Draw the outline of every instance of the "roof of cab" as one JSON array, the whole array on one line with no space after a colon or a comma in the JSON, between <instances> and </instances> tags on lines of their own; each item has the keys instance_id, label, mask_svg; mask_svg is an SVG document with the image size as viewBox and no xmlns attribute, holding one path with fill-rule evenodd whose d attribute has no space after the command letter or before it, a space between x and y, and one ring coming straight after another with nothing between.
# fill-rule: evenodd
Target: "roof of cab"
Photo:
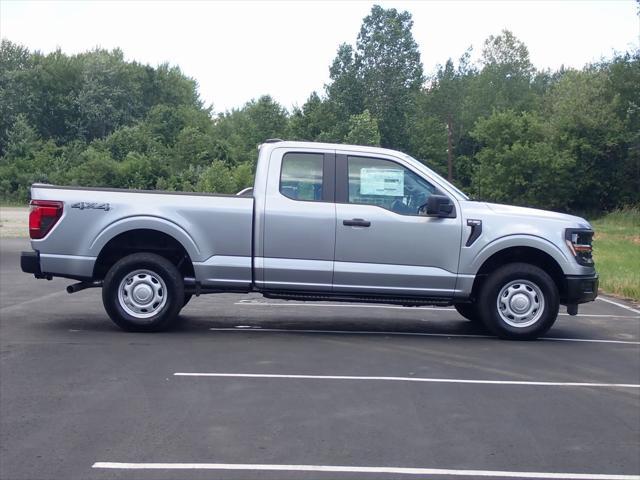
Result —
<instances>
[{"instance_id":1,"label":"roof of cab","mask_svg":"<svg viewBox=\"0 0 640 480\"><path fill-rule=\"evenodd\" d=\"M269 139L259 147L269 147L269 149L280 148L303 148L314 149L337 150L347 150L353 152L358 152L374 154L376 153L397 156L405 156L405 154L399 151L384 148L358 145L352 145L331 143L327 143L303 141L292 141L276 139Z\"/></svg>"}]
</instances>

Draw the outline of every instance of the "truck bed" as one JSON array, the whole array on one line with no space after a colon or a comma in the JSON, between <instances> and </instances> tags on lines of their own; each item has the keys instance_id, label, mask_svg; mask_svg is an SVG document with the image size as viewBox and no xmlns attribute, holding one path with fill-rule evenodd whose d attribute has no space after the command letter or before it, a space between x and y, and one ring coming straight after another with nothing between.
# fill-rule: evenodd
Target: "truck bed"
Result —
<instances>
[{"instance_id":1,"label":"truck bed","mask_svg":"<svg viewBox=\"0 0 640 480\"><path fill-rule=\"evenodd\" d=\"M52 274L69 272L69 265L73 265L73 274L79 277L90 277L97 257L104 246L112 239L121 233L133 230L149 230L163 233L172 237L183 245L193 263L197 280L205 284L212 282L219 285L249 285L251 281L251 259L253 198L230 195L219 195L195 193L96 188L83 188L36 184L31 189L32 200L52 200L64 202L64 210L61 218L43 240L32 240L32 248L40 252L42 270Z\"/></svg>"}]
</instances>

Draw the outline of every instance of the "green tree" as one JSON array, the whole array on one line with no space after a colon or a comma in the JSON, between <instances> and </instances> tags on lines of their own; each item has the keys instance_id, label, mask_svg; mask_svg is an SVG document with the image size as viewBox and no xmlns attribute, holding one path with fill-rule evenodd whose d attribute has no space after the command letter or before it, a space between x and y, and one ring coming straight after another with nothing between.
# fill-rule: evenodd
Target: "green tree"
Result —
<instances>
[{"instance_id":1,"label":"green tree","mask_svg":"<svg viewBox=\"0 0 640 480\"><path fill-rule=\"evenodd\" d=\"M605 71L591 70L568 72L551 90L545 101L556 143L560 149L569 153L575 161L576 169L573 180L574 188L572 207L593 211L608 210L620 204L620 195L633 180L633 168L625 161L628 150L623 122L616 114L620 100L619 95L610 91L608 87L609 79Z\"/></svg>"},{"instance_id":2,"label":"green tree","mask_svg":"<svg viewBox=\"0 0 640 480\"><path fill-rule=\"evenodd\" d=\"M353 48L350 44L343 43L339 47L335 58L329 70L331 82L326 87L329 110L333 116L339 123L335 125L334 130L340 131L342 128L342 135L338 134L341 138L343 136L350 116L361 113L364 108L365 93L363 84L360 77Z\"/></svg>"},{"instance_id":3,"label":"green tree","mask_svg":"<svg viewBox=\"0 0 640 480\"><path fill-rule=\"evenodd\" d=\"M48 181L49 175L49 166L57 150L53 142L45 142L40 139L35 130L29 123L25 115L19 114L8 133L6 154L0 158L0 194L6 198L11 198L22 201L27 200L30 183Z\"/></svg>"},{"instance_id":4,"label":"green tree","mask_svg":"<svg viewBox=\"0 0 640 480\"><path fill-rule=\"evenodd\" d=\"M177 136L171 151L172 162L172 167L176 172L186 168L191 165L198 166L206 166L215 160L219 160L230 164L230 156L227 145L219 141L210 134L191 126L187 126L181 130Z\"/></svg>"},{"instance_id":5,"label":"green tree","mask_svg":"<svg viewBox=\"0 0 640 480\"><path fill-rule=\"evenodd\" d=\"M512 111L495 112L486 119L479 119L472 132L473 137L483 146L476 156L477 164L472 186L479 197L491 201L554 209L566 210L571 202L574 182L575 160L566 152L556 149L550 137L552 133L547 122L536 113L517 113Z\"/></svg>"},{"instance_id":6,"label":"green tree","mask_svg":"<svg viewBox=\"0 0 640 480\"><path fill-rule=\"evenodd\" d=\"M122 163L118 165L118 174L122 188L143 189L154 189L159 179L163 177L165 173L162 164L154 159L142 154L135 152L130 152Z\"/></svg>"},{"instance_id":7,"label":"green tree","mask_svg":"<svg viewBox=\"0 0 640 480\"><path fill-rule=\"evenodd\" d=\"M613 99L612 105L616 115L622 124L624 141L621 150L622 158L618 167L619 172L618 179L619 183L617 188L618 198L617 205L640 205L640 88L640 48L634 51L618 54L610 61L598 65L598 69L603 70L607 76L607 81L604 86L606 90L606 98Z\"/></svg>"},{"instance_id":8,"label":"green tree","mask_svg":"<svg viewBox=\"0 0 640 480\"><path fill-rule=\"evenodd\" d=\"M159 139L154 137L144 123L139 123L133 126L125 126L118 129L104 139L104 144L109 150L112 158L118 161L123 161L130 152L134 152L143 154L164 149L164 144Z\"/></svg>"},{"instance_id":9,"label":"green tree","mask_svg":"<svg viewBox=\"0 0 640 480\"><path fill-rule=\"evenodd\" d=\"M4 40L0 45L0 196L4 199L27 200L32 182L234 193L252 183L258 144L272 137L388 146L406 151L446 176L449 151L453 162L453 177L458 184L492 200L578 211L611 209L640 202L640 50L621 53L578 71L569 69L535 71L525 45L507 30L486 39L479 66L472 65L469 50L455 63L449 59L425 84L419 54L411 33L411 15L375 6L364 20L355 47L342 43L330 68L330 80L323 95L313 92L304 104L290 113L267 95L214 117L199 98L195 81L185 76L178 67L165 64L155 67L125 61L122 51L97 49L71 56L58 50L45 55Z\"/></svg>"},{"instance_id":10,"label":"green tree","mask_svg":"<svg viewBox=\"0 0 640 480\"><path fill-rule=\"evenodd\" d=\"M232 193L236 193L246 188L253 186L254 182L254 171L252 165L249 163L244 163L239 165L234 169L233 174L233 178L235 183L235 187Z\"/></svg>"},{"instance_id":11,"label":"green tree","mask_svg":"<svg viewBox=\"0 0 640 480\"><path fill-rule=\"evenodd\" d=\"M450 58L444 66L440 66L426 89L415 95L408 120L409 150L413 155L424 160L433 168L444 176L448 175L449 154L451 157L453 177L463 185L469 185L470 179L464 170L459 168L456 156L469 155L469 151L465 150L469 143L463 140L470 138L468 134L473 123L466 118L465 101L468 97L469 83L478 73L470 62L471 47L460 57L457 68Z\"/></svg>"},{"instance_id":12,"label":"green tree","mask_svg":"<svg viewBox=\"0 0 640 480\"><path fill-rule=\"evenodd\" d=\"M93 187L123 187L125 183L121 175L119 164L110 156L108 151L98 149L94 147L90 146L81 154L82 161L68 173L69 183L75 185Z\"/></svg>"},{"instance_id":13,"label":"green tree","mask_svg":"<svg viewBox=\"0 0 640 480\"><path fill-rule=\"evenodd\" d=\"M14 123L18 114L23 113L21 106L24 96L16 94L20 91L18 84L20 73L31 68L31 56L28 49L2 38L0 45L0 149L0 156L5 152L7 139L9 130Z\"/></svg>"},{"instance_id":14,"label":"green tree","mask_svg":"<svg viewBox=\"0 0 640 480\"><path fill-rule=\"evenodd\" d=\"M322 99L316 92L313 92L302 107L294 109L289 121L289 132L285 137L295 140L339 142L346 133L346 126L334 103L326 99Z\"/></svg>"},{"instance_id":15,"label":"green tree","mask_svg":"<svg viewBox=\"0 0 640 480\"><path fill-rule=\"evenodd\" d=\"M9 163L18 159L28 158L39 148L40 140L34 128L29 123L24 114L19 114L8 134L6 153L2 159L2 163Z\"/></svg>"},{"instance_id":16,"label":"green tree","mask_svg":"<svg viewBox=\"0 0 640 480\"><path fill-rule=\"evenodd\" d=\"M363 113L358 115L352 115L349 120L349 131L344 140L349 144L372 146L380 146L380 134L377 120L371 116L369 110L365 109Z\"/></svg>"},{"instance_id":17,"label":"green tree","mask_svg":"<svg viewBox=\"0 0 640 480\"><path fill-rule=\"evenodd\" d=\"M141 83L143 103L145 109L144 113L154 106L160 104L178 106L184 106L202 110L203 105L197 90L198 85L195 80L184 75L181 71L179 67L170 65L165 63L154 68L133 63L135 66L135 74Z\"/></svg>"},{"instance_id":18,"label":"green tree","mask_svg":"<svg viewBox=\"0 0 640 480\"><path fill-rule=\"evenodd\" d=\"M220 161L213 161L202 173L196 187L197 191L217 193L235 193L236 189L236 183L233 177L231 169L222 162Z\"/></svg>"},{"instance_id":19,"label":"green tree","mask_svg":"<svg viewBox=\"0 0 640 480\"><path fill-rule=\"evenodd\" d=\"M364 93L364 105L379 122L382 145L386 147L404 148L408 143L406 133L406 115L409 109L413 93L418 92L424 82L423 69L417 44L411 32L413 21L410 12L399 12L393 8L387 10L375 4L368 16L364 18L356 44L355 65Z\"/></svg>"},{"instance_id":20,"label":"green tree","mask_svg":"<svg viewBox=\"0 0 640 480\"><path fill-rule=\"evenodd\" d=\"M257 146L269 138L280 138L285 137L289 128L288 112L270 96L262 96L257 100L253 100L247 103L240 109L235 109L220 115L216 118L213 134L220 142L225 142L228 146L231 163L236 164L247 162L255 163Z\"/></svg>"},{"instance_id":21,"label":"green tree","mask_svg":"<svg viewBox=\"0 0 640 480\"><path fill-rule=\"evenodd\" d=\"M82 57L83 66L80 80L81 86L73 95L79 116L77 124L78 133L83 136L89 141L95 138L102 138L111 133L121 126L131 124L135 118L139 118L142 110L142 92L141 85L130 73L130 66L124 60L124 56L121 50L110 52L102 50L96 50Z\"/></svg>"},{"instance_id":22,"label":"green tree","mask_svg":"<svg viewBox=\"0 0 640 480\"><path fill-rule=\"evenodd\" d=\"M470 85L470 93L468 107L469 115L474 119L491 114L493 110L511 109L518 112L532 110L535 106L535 98L532 86L535 70L530 60L527 46L507 30L503 30L500 35L489 37L484 44L481 61L482 69L473 79Z\"/></svg>"},{"instance_id":23,"label":"green tree","mask_svg":"<svg viewBox=\"0 0 640 480\"><path fill-rule=\"evenodd\" d=\"M440 117L430 113L427 106L429 98L425 95L418 95L415 102L417 112L412 116L408 126L409 148L411 155L418 159L440 174L446 177L447 173L447 150L448 146L447 137L447 124Z\"/></svg>"}]
</instances>

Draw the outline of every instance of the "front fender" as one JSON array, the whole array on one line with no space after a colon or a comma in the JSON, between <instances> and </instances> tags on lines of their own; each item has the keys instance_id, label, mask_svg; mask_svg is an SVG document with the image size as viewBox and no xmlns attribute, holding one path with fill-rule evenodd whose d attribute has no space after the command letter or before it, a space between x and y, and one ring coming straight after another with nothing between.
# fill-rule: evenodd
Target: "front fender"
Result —
<instances>
[{"instance_id":1,"label":"front fender","mask_svg":"<svg viewBox=\"0 0 640 480\"><path fill-rule=\"evenodd\" d=\"M120 219L104 228L92 241L89 248L90 255L97 257L106 244L112 239L117 236L128 231L141 229L154 230L164 233L172 237L183 246L193 261L203 261L199 248L193 239L186 230L177 224L160 217L152 216L132 216Z\"/></svg>"},{"instance_id":2,"label":"front fender","mask_svg":"<svg viewBox=\"0 0 640 480\"><path fill-rule=\"evenodd\" d=\"M467 269L469 274L477 274L481 267L492 255L508 248L517 247L529 247L542 251L552 257L558 264L565 274L576 274L576 268L580 265L574 264L573 260L566 255L560 248L548 240L538 236L522 234L515 234L498 238L484 246L473 258L469 264Z\"/></svg>"}]
</instances>

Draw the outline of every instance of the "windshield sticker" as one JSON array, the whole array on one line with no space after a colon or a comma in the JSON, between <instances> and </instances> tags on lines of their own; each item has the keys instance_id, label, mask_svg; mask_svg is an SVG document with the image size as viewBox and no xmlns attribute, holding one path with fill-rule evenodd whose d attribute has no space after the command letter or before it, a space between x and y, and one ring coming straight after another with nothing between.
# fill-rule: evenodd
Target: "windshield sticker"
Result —
<instances>
[{"instance_id":1,"label":"windshield sticker","mask_svg":"<svg viewBox=\"0 0 640 480\"><path fill-rule=\"evenodd\" d=\"M362 168L360 171L361 182L360 183L360 191L361 195L374 195L395 196L400 197L404 196L404 173L402 169L384 168Z\"/></svg>"}]
</instances>

